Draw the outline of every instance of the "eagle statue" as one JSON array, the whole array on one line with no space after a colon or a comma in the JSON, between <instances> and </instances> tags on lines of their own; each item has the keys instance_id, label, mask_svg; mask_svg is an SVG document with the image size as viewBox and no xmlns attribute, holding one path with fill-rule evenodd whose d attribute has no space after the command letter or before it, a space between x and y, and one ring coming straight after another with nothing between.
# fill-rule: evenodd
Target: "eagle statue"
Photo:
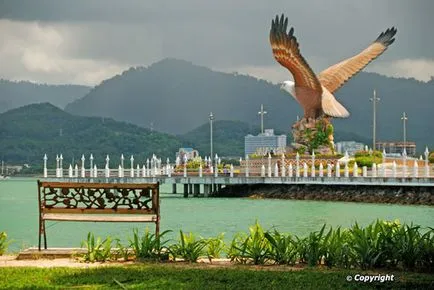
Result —
<instances>
[{"instance_id":1,"label":"eagle statue","mask_svg":"<svg viewBox=\"0 0 434 290\"><path fill-rule=\"evenodd\" d=\"M304 118L308 119L315 119L325 116L344 118L349 116L349 112L337 101L333 94L347 81L380 55L394 42L397 29L393 27L380 34L376 40L360 53L352 57L342 61L324 70L318 75L315 74L300 52L299 44L294 34L294 30L292 27L287 32L288 24L288 18L283 15L279 18L277 15L272 21L270 33L269 37L274 57L280 64L289 70L293 77L293 81L287 81L283 82L281 89L292 95L302 107L304 111Z\"/></svg>"}]
</instances>

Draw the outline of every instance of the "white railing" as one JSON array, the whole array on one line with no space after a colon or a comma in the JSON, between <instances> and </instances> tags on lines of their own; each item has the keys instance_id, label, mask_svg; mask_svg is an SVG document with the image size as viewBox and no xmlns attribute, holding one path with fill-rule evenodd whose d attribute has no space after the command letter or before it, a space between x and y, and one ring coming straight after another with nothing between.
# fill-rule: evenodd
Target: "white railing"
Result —
<instances>
[{"instance_id":1,"label":"white railing","mask_svg":"<svg viewBox=\"0 0 434 290\"><path fill-rule=\"evenodd\" d=\"M365 166L360 168L355 161L351 169L349 165L350 160L347 152L342 160L333 164L320 162L319 166L315 167L315 154L303 159L297 154L295 159L285 159L284 155L280 158L272 159L270 155L259 165L258 160L252 162L247 155L245 160L240 159L240 166L236 169L231 163L228 169L218 169L220 158L216 155L214 165L210 157L205 157L197 171L189 171L186 166L186 159L182 164L178 157L173 165L167 157L165 165L155 154L142 163L135 163L134 155L130 157L130 165L127 169L124 165L125 157L121 154L119 164L113 168L110 168L110 158L107 154L104 166L96 163L92 154L89 158L89 162L86 166L86 157L82 155L80 164L70 164L64 169L63 164L63 154L56 155L56 169L47 169L48 158L45 154L44 159L43 178L53 177L60 178L140 178L179 175L184 177L193 176L203 177L207 175L217 177L221 174L231 177L282 177L313 178L320 177L347 178L351 177L374 178L398 177L403 178L431 178L431 169L428 161L429 151L425 149L425 160L409 160L404 153L402 157L402 165L398 166L395 160L390 164L385 163L385 156L383 152L383 164L374 164L370 170ZM423 162L423 166L418 165Z\"/></svg>"}]
</instances>

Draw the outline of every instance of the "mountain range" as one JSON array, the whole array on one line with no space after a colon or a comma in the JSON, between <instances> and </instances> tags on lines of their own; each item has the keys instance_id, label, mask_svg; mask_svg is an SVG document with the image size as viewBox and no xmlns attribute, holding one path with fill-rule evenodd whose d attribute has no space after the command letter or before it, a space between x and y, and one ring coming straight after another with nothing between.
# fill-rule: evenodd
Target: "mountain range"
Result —
<instances>
[{"instance_id":1,"label":"mountain range","mask_svg":"<svg viewBox=\"0 0 434 290\"><path fill-rule=\"evenodd\" d=\"M0 79L0 113L26 105L34 103L49 102L54 105L63 109L67 104L86 95L90 91L90 87L78 85L59 85L37 84L26 81L22 81L16 82Z\"/></svg>"},{"instance_id":2,"label":"mountain range","mask_svg":"<svg viewBox=\"0 0 434 290\"><path fill-rule=\"evenodd\" d=\"M24 162L40 162L44 153L55 154L61 152L71 160L84 154L94 152L103 161L105 154L142 154L140 158L153 153L172 158L179 147L195 147L204 155L209 155L209 114L212 110L215 117L214 126L214 151L223 156L243 156L244 135L259 133L259 121L258 110L263 103L267 113L264 118L265 128L274 128L277 134L290 134L290 128L298 116L303 116L300 107L292 97L281 91L278 85L249 76L218 72L182 60L165 59L148 67L132 68L94 87L38 85L27 82L0 81L0 112L10 110L0 114L0 155L3 159ZM372 128L372 104L369 100L375 87L380 100L377 106L377 140L402 140L403 124L400 117L405 110L408 117L407 126L407 140L417 142L419 153L427 146L434 148L434 139L431 134L434 130L434 120L432 116L434 92L434 79L426 83L410 79L391 78L372 73L361 72L336 93L336 98L352 113L348 119L334 119L335 141L352 140L370 144ZM28 103L41 103L12 109ZM56 106L48 104L43 101L48 101Z\"/></svg>"},{"instance_id":3,"label":"mountain range","mask_svg":"<svg viewBox=\"0 0 434 290\"><path fill-rule=\"evenodd\" d=\"M65 109L69 113L86 116L105 116L177 135L185 133L208 121L209 112L213 112L216 120L227 120L240 121L249 124L259 124L258 110L263 103L267 112L264 123L266 127L287 132L298 116L302 116L301 108L292 97L280 90L281 86L249 76L219 72L181 60L173 59L165 59L148 67L132 68L103 82L91 90L87 95L68 104ZM403 124L400 118L405 110L408 117L407 126L407 140L416 142L420 152L427 146L434 147L434 139L430 135L434 130L434 119L432 115L434 100L434 79L426 83L414 79L392 78L373 73L361 72L348 82L336 94L337 99L348 109L351 115L346 119L333 119L335 130L347 136L353 133L367 140L372 140L372 102L369 102L375 88L381 101L377 104L377 141L399 141L403 139Z\"/></svg>"}]
</instances>

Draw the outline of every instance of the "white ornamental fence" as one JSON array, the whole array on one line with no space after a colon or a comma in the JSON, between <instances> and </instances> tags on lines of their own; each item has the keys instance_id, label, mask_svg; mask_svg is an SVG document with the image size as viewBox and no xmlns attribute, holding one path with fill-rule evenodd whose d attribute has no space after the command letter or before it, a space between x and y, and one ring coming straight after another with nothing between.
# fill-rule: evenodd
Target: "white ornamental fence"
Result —
<instances>
[{"instance_id":1,"label":"white ornamental fence","mask_svg":"<svg viewBox=\"0 0 434 290\"><path fill-rule=\"evenodd\" d=\"M295 159L285 159L285 155L282 154L281 158L273 158L269 155L263 159L258 169L258 161L252 162L247 155L245 160L240 159L240 166L236 167L231 164L225 169L219 169L221 160L216 153L215 158L205 157L196 171L188 170L186 158L182 163L179 157L171 164L169 158L164 162L154 154L141 163L135 161L134 156L129 157L130 164L126 168L124 155L122 153L118 162L114 167L110 167L110 157L106 155L104 166L100 163L99 168L91 153L87 161L83 154L78 164L63 166L63 154L56 155L56 170L49 170L47 166L48 156L44 155L44 162L43 177L70 178L137 178L179 175L184 177L209 175L217 177L223 175L230 177L295 177L299 178L332 177L345 178L354 177L384 178L388 177L399 178L431 178L431 170L428 158L429 152L426 147L424 160L410 160L404 150L399 166L394 160L391 164L386 163L386 155L384 151L381 164L373 164L369 171L366 166L360 167L356 162L350 167L350 159L347 152L340 161L333 164L320 161L319 167L315 167L316 155L312 153L308 162L297 154ZM423 162L423 166L418 165Z\"/></svg>"}]
</instances>

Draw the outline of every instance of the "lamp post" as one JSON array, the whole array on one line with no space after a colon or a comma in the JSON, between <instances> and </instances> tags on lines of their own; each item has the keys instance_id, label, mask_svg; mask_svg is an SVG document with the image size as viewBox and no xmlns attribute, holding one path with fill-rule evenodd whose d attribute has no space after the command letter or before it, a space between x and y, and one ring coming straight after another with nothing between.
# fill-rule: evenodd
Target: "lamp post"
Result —
<instances>
[{"instance_id":1,"label":"lamp post","mask_svg":"<svg viewBox=\"0 0 434 290\"><path fill-rule=\"evenodd\" d=\"M373 93L373 97L369 100L373 102L373 138L373 145L372 149L375 150L376 148L376 104L379 100L380 102L380 98L377 98L376 94L376 90L374 89Z\"/></svg>"},{"instance_id":2,"label":"lamp post","mask_svg":"<svg viewBox=\"0 0 434 290\"><path fill-rule=\"evenodd\" d=\"M404 145L403 143L404 149L403 151L406 150L406 122L408 119L405 112L403 112L403 114L401 118L401 119L403 122L403 139Z\"/></svg>"},{"instance_id":3,"label":"lamp post","mask_svg":"<svg viewBox=\"0 0 434 290\"><path fill-rule=\"evenodd\" d=\"M209 116L210 124L210 156L212 157L213 155L213 120L215 119L213 114L211 111ZM212 159L211 160L211 166L212 164Z\"/></svg>"},{"instance_id":4,"label":"lamp post","mask_svg":"<svg viewBox=\"0 0 434 290\"><path fill-rule=\"evenodd\" d=\"M264 132L264 126L263 119L265 114L268 114L266 113L268 112L264 111L263 104L261 104L261 109L258 113L261 117L261 134L265 133Z\"/></svg>"}]
</instances>

